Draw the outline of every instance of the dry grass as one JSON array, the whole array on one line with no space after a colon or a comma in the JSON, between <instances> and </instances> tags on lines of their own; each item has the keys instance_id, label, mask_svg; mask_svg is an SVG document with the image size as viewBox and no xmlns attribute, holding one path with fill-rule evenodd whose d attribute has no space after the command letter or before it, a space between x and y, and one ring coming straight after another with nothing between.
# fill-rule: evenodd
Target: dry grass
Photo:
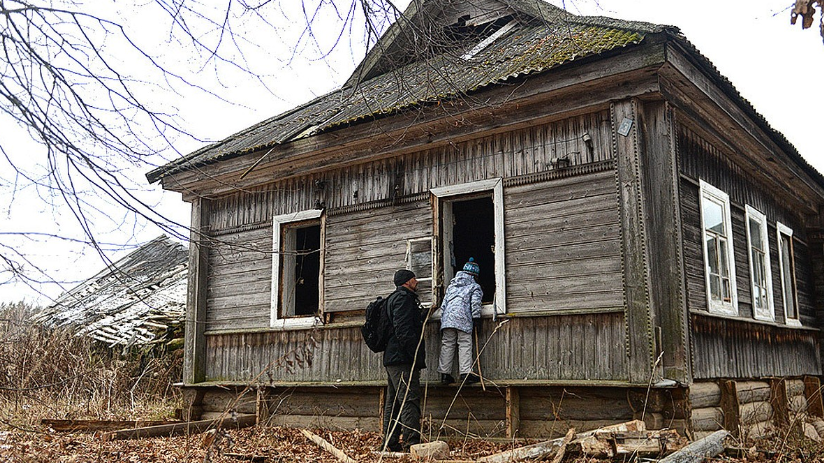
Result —
<instances>
[{"instance_id":1,"label":"dry grass","mask_svg":"<svg viewBox=\"0 0 824 463\"><path fill-rule=\"evenodd\" d=\"M181 400L172 385L180 375L182 360L180 355L160 353L155 349L133 349L126 352L115 352L87 338L74 336L70 330L63 328L52 329L27 323L28 317L34 309L26 304L0 304L0 419L9 426L30 427L38 423L41 418L64 419L154 419L168 416Z\"/></svg>"}]
</instances>

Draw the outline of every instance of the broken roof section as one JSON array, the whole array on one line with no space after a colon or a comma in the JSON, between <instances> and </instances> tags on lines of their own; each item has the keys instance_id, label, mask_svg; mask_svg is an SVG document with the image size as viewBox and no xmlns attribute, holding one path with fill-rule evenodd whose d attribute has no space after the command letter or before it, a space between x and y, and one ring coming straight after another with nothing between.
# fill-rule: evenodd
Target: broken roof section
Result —
<instances>
[{"instance_id":1,"label":"broken roof section","mask_svg":"<svg viewBox=\"0 0 824 463\"><path fill-rule=\"evenodd\" d=\"M488 0L474 4L472 14L466 14L467 5L455 9L456 0L431 0L422 2L412 2L406 11L385 33L341 89L322 96L292 110L269 119L148 173L149 182L201 165L268 148L369 119L374 119L418 107L460 97L467 98L479 90L516 78L545 71L571 61L640 43L647 34L676 29L647 23L626 21L597 17L580 17L539 0Z\"/></svg>"},{"instance_id":2,"label":"broken roof section","mask_svg":"<svg viewBox=\"0 0 824 463\"><path fill-rule=\"evenodd\" d=\"M87 336L110 346L124 346L148 344L174 326L181 324L185 317L188 264L188 249L184 246L163 235L147 243L88 280L62 295L51 305L33 317L33 321L52 326L68 326L77 330L77 335Z\"/></svg>"}]
</instances>

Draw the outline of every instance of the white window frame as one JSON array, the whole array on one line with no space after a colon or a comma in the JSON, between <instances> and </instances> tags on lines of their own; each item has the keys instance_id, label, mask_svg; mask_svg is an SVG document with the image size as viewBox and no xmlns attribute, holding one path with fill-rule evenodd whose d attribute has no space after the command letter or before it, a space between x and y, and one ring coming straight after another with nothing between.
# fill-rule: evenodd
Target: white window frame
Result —
<instances>
[{"instance_id":1,"label":"white window frame","mask_svg":"<svg viewBox=\"0 0 824 463\"><path fill-rule=\"evenodd\" d=\"M493 313L506 314L505 242L504 226L503 187L502 178L495 178L486 180L454 185L445 187L434 188L429 191L440 200L449 200L454 197L471 194L488 192L492 193L494 213L494 226L495 236L494 240L495 252L495 280L496 289L494 303L482 305L482 315L490 317ZM449 261L450 257L447 252L441 252L441 268L446 269L448 265L452 265ZM441 244L445 246L448 241L444 239ZM433 316L439 316L439 309Z\"/></svg>"},{"instance_id":2,"label":"white window frame","mask_svg":"<svg viewBox=\"0 0 824 463\"><path fill-rule=\"evenodd\" d=\"M435 240L432 236L419 238L407 239L407 247L405 259L406 261L406 268L416 274L416 280L419 282L426 282L430 283L431 289L428 301L420 301L421 307L430 308L434 300L435 296L434 286L435 282L434 274L436 258ZM428 243L431 256L430 268L429 271L430 277L422 277L420 273L412 264L412 249L416 243Z\"/></svg>"},{"instance_id":3,"label":"white window frame","mask_svg":"<svg viewBox=\"0 0 824 463\"><path fill-rule=\"evenodd\" d=\"M734 316L738 315L738 306L732 229L730 203L729 196L719 189L702 180L700 180L700 207L701 235L704 258L705 281L708 309L711 313ZM708 200L721 204L723 211L727 244L727 261L729 265L730 293L731 302L719 301L713 301L711 291L709 257L707 246L707 238L704 220L704 203Z\"/></svg>"},{"instance_id":4,"label":"white window frame","mask_svg":"<svg viewBox=\"0 0 824 463\"><path fill-rule=\"evenodd\" d=\"M801 326L800 317L800 309L798 304L796 272L794 270L795 263L794 256L793 230L780 222L776 222L777 234L777 243L782 295L782 302L786 324L792 326ZM791 319L787 313L787 306L785 282L785 273L783 260L782 239L782 234L788 236L791 247L790 264L793 268L792 275L792 294L796 317Z\"/></svg>"},{"instance_id":5,"label":"white window frame","mask_svg":"<svg viewBox=\"0 0 824 463\"><path fill-rule=\"evenodd\" d=\"M279 314L280 300L280 281L282 257L280 253L283 226L292 223L318 219L322 218L323 210L317 210L313 209L275 216L273 218L273 239L272 272L271 300L270 311L270 327L275 329L296 328L309 328L323 323L319 315L322 311L322 296L319 301L319 314L315 316L293 317L281 318ZM321 240L320 244L321 260L319 275L319 285L320 293L323 293L323 260L325 246L323 228L323 223L321 219Z\"/></svg>"},{"instance_id":6,"label":"white window frame","mask_svg":"<svg viewBox=\"0 0 824 463\"><path fill-rule=\"evenodd\" d=\"M767 321L775 321L775 312L769 248L767 219L765 215L749 205L746 205L746 225L748 249L748 255L750 274L751 294L753 315L755 319ZM753 259L753 246L751 230L751 221L758 221L762 243L758 243L760 247L764 250L764 260L767 298L765 307L766 313L762 312L760 313L756 310L755 295L756 291L755 270L755 263Z\"/></svg>"}]
</instances>

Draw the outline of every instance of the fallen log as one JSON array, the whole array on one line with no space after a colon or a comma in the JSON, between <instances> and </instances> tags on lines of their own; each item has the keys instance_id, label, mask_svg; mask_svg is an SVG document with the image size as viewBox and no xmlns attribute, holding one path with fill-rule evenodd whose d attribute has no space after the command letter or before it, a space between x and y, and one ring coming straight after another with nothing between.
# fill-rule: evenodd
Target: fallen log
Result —
<instances>
[{"instance_id":1,"label":"fallen log","mask_svg":"<svg viewBox=\"0 0 824 463\"><path fill-rule=\"evenodd\" d=\"M77 420L41 419L40 425L48 427L58 432L86 432L109 431L162 425L180 423L182 422L179 420Z\"/></svg>"},{"instance_id":2,"label":"fallen log","mask_svg":"<svg viewBox=\"0 0 824 463\"><path fill-rule=\"evenodd\" d=\"M201 433L214 428L222 428L226 429L233 428L237 429L254 426L256 423L256 415L238 415L236 419L231 419L229 416L224 419L206 420L186 422L181 422L173 424L153 426L131 429L125 429L102 434L102 440L106 441L118 439L132 439L139 438Z\"/></svg>"},{"instance_id":3,"label":"fallen log","mask_svg":"<svg viewBox=\"0 0 824 463\"><path fill-rule=\"evenodd\" d=\"M300 429L302 434L321 448L332 454L339 460L345 463L357 463L357 462L335 447L330 443L321 437L305 429Z\"/></svg>"},{"instance_id":4,"label":"fallen log","mask_svg":"<svg viewBox=\"0 0 824 463\"><path fill-rule=\"evenodd\" d=\"M707 436L684 447L680 450L660 460L659 463L698 463L708 458L711 458L723 452L725 448L724 443L725 438L730 434L725 430L719 430Z\"/></svg>"},{"instance_id":5,"label":"fallen log","mask_svg":"<svg viewBox=\"0 0 824 463\"><path fill-rule=\"evenodd\" d=\"M541 458L545 459L555 455L560 448L565 438L564 437L525 446L480 458L478 461L485 463L503 463L528 459L537 459ZM628 432L645 430L645 422L638 420L607 426L575 435L576 439L591 436L600 431Z\"/></svg>"}]
</instances>

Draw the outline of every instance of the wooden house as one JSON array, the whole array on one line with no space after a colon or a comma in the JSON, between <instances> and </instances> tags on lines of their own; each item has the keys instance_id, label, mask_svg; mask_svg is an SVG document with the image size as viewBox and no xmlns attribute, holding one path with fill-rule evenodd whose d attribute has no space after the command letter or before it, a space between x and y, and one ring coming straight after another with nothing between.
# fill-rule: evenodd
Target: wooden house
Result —
<instances>
[{"instance_id":1,"label":"wooden house","mask_svg":"<svg viewBox=\"0 0 824 463\"><path fill-rule=\"evenodd\" d=\"M148 180L180 193L193 206L184 388L190 393L194 414L219 412L228 405L240 412L266 412L273 423L378 428L384 371L380 357L365 347L358 332L367 302L392 290L391 277L397 268L410 268L419 275L421 301L434 309L455 269L471 255L479 261L485 297L481 364L487 387L466 387L455 402L456 388L437 385L438 325L436 311L427 327L426 416L434 431L469 428L484 436L544 436L643 416L650 427L670 426L699 432L786 420L788 409L803 408L820 415L822 280L824 180L675 27L571 14L539 0L413 1L402 19L390 27L343 87L147 173Z\"/></svg>"}]
</instances>

